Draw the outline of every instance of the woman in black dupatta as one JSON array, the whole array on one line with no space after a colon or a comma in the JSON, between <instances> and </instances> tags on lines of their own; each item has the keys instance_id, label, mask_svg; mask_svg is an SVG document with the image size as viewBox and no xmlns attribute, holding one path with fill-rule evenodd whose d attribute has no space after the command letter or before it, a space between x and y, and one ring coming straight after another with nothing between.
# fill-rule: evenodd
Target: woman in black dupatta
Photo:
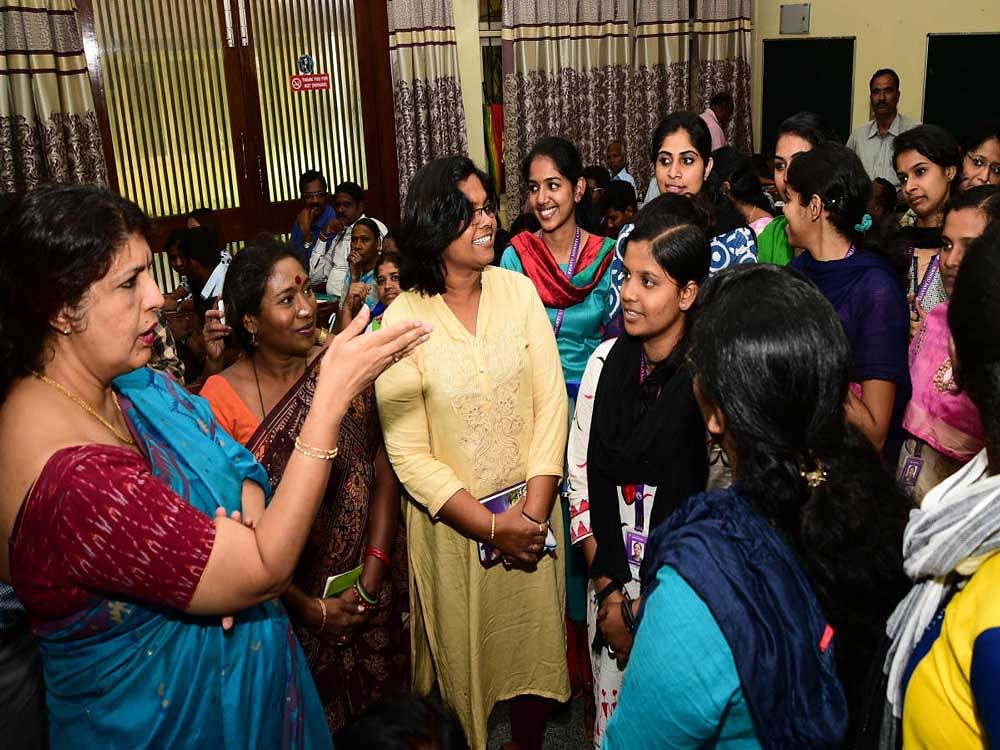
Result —
<instances>
[{"instance_id":1,"label":"woman in black dupatta","mask_svg":"<svg viewBox=\"0 0 1000 750\"><path fill-rule=\"evenodd\" d=\"M605 727L617 703L624 667L632 642L633 601L638 601L640 570L649 533L686 498L705 489L708 471L704 424L694 397L690 375L685 366L687 315L709 270L709 243L702 230L684 217L691 215L690 198L662 195L641 211L625 248L622 302L625 335L601 344L591 357L582 381L569 441L571 539L584 550L590 570L589 634L594 642L593 667L597 717L594 734L595 747L601 744Z\"/></svg>"},{"instance_id":2,"label":"woman in black dupatta","mask_svg":"<svg viewBox=\"0 0 1000 750\"><path fill-rule=\"evenodd\" d=\"M409 634L403 619L408 607L405 536L399 521L400 487L384 451L373 387L355 398L343 420L329 482L290 586L283 598L313 674L332 733L341 730L384 693L406 688L408 681ZM271 484L277 485L295 448L295 441L312 402L319 371L315 302L307 274L291 248L272 242L249 245L232 261L224 291L226 326L217 321L205 327L207 340L228 332L247 355L221 374L209 378L202 391L223 427L246 445L267 471ZM327 578L351 570L363 564L361 579L340 594L322 599Z\"/></svg>"}]
</instances>

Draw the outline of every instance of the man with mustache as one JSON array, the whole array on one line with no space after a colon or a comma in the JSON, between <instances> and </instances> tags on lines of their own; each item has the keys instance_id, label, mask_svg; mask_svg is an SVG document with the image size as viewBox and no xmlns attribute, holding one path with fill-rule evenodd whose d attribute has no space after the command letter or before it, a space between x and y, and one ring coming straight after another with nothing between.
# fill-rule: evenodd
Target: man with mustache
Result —
<instances>
[{"instance_id":1,"label":"man with mustache","mask_svg":"<svg viewBox=\"0 0 1000 750\"><path fill-rule=\"evenodd\" d=\"M898 189L899 183L893 163L893 148L895 136L922 123L897 112L900 95L898 74L892 69L878 69L873 75L869 82L871 106L874 118L854 131L845 145L857 153L871 179L884 178Z\"/></svg>"},{"instance_id":2,"label":"man with mustache","mask_svg":"<svg viewBox=\"0 0 1000 750\"><path fill-rule=\"evenodd\" d=\"M327 240L328 236L344 229L344 224L337 216L337 212L330 203L326 178L318 170L308 169L301 175L299 183L302 207L291 230L291 243L297 250L305 268L310 268L310 259L317 247L321 240ZM315 279L317 283L321 280Z\"/></svg>"}]
</instances>

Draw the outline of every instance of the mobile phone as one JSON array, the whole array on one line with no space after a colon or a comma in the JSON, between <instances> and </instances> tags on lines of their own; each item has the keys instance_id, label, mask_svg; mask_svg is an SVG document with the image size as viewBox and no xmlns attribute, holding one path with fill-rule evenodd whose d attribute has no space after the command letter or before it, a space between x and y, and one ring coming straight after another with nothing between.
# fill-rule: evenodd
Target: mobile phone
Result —
<instances>
[{"instance_id":1,"label":"mobile phone","mask_svg":"<svg viewBox=\"0 0 1000 750\"><path fill-rule=\"evenodd\" d=\"M225 314L225 308L223 300L220 298L217 303L217 307L220 312L222 312L222 316L220 318L220 322L222 325L226 325Z\"/></svg>"}]
</instances>

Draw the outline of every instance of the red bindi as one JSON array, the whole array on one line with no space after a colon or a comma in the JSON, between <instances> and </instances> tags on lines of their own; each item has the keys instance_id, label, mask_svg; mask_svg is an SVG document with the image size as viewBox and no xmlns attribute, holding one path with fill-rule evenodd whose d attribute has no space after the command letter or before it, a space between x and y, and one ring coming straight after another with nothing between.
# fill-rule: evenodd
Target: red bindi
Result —
<instances>
[{"instance_id":1,"label":"red bindi","mask_svg":"<svg viewBox=\"0 0 1000 750\"><path fill-rule=\"evenodd\" d=\"M301 284L302 282L302 278L298 275L297 274L294 278L296 284Z\"/></svg>"}]
</instances>

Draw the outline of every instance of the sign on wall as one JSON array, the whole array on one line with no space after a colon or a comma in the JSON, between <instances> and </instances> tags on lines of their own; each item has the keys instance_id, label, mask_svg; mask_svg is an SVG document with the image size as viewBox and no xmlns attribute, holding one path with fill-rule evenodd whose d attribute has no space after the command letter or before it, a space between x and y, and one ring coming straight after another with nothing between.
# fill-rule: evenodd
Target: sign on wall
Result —
<instances>
[{"instance_id":1,"label":"sign on wall","mask_svg":"<svg viewBox=\"0 0 1000 750\"><path fill-rule=\"evenodd\" d=\"M331 86L330 75L325 73L321 74L315 73L315 61L312 55L303 54L296 61L297 74L290 75L290 87L293 92L324 90L329 90Z\"/></svg>"}]
</instances>

